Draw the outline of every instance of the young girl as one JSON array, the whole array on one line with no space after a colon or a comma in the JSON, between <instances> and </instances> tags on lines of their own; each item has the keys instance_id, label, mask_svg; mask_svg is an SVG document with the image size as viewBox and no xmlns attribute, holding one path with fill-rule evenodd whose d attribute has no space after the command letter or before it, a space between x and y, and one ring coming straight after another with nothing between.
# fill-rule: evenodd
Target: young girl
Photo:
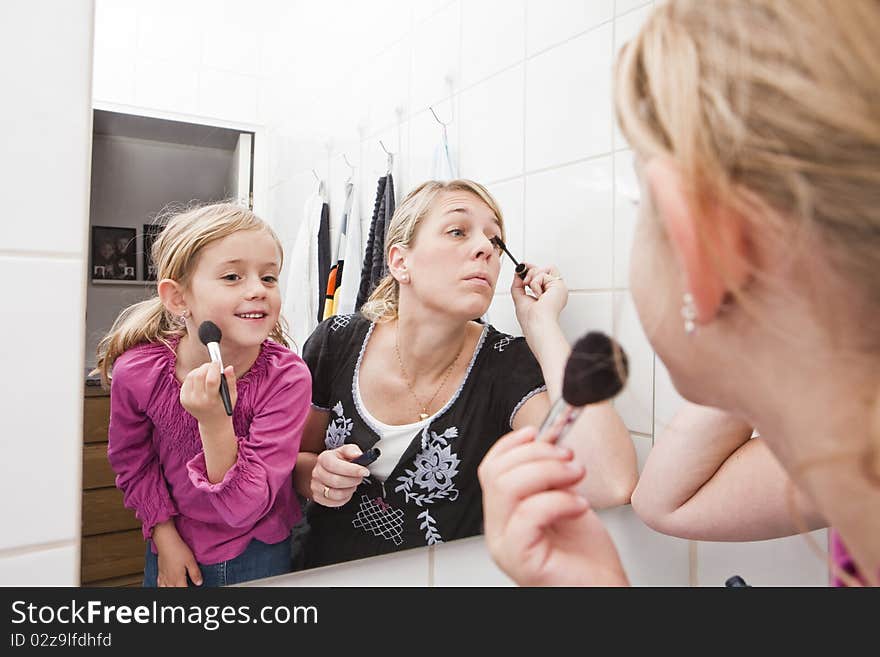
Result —
<instances>
[{"instance_id":1,"label":"young girl","mask_svg":"<svg viewBox=\"0 0 880 657\"><path fill-rule=\"evenodd\" d=\"M144 586L186 586L188 579L198 585L219 586L286 573L290 567L290 532L302 515L290 481L311 396L311 377L302 359L287 349L280 318L279 272L282 264L282 248L273 230L249 210L230 204L215 204L179 214L170 220L154 244L152 256L158 271L158 296L125 309L99 345L97 369L106 387L112 381L108 455L126 506L135 510L147 541ZM228 417L219 393L220 373L198 336L198 326L208 319L222 329L221 349L234 412Z\"/></svg>"}]
</instances>

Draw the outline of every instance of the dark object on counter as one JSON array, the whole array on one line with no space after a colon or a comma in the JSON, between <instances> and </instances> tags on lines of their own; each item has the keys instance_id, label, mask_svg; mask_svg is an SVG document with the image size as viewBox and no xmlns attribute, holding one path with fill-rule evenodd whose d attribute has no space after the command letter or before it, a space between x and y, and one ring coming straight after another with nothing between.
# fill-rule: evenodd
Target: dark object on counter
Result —
<instances>
[{"instance_id":1,"label":"dark object on counter","mask_svg":"<svg viewBox=\"0 0 880 657\"><path fill-rule=\"evenodd\" d=\"M741 576L737 575L733 575L725 581L725 587L750 587Z\"/></svg>"}]
</instances>

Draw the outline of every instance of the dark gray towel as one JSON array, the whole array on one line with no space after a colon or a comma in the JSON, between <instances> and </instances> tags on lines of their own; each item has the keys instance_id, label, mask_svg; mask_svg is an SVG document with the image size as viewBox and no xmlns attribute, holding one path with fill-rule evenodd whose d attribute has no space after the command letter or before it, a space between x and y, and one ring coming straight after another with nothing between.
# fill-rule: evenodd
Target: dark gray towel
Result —
<instances>
[{"instance_id":1,"label":"dark gray towel","mask_svg":"<svg viewBox=\"0 0 880 657\"><path fill-rule=\"evenodd\" d=\"M384 255L385 236L395 209L394 189L392 176L389 174L378 179L377 189L364 258L358 295L355 308L359 310L369 297L387 271Z\"/></svg>"}]
</instances>

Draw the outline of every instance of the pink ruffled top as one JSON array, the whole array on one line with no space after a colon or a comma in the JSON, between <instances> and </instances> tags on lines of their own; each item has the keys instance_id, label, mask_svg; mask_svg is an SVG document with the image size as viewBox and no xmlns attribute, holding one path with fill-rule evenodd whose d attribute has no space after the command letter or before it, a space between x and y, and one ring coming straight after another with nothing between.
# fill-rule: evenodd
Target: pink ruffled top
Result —
<instances>
[{"instance_id":1,"label":"pink ruffled top","mask_svg":"<svg viewBox=\"0 0 880 657\"><path fill-rule=\"evenodd\" d=\"M135 346L116 359L112 374L108 456L116 475L116 486L123 491L125 507L133 508L142 524L144 537L150 539L154 525L173 517L177 530L201 564L218 563L241 555L252 538L271 544L285 539L302 514L292 486L292 474L311 400L311 376L302 358L275 342L265 341L254 364L237 382L238 396L232 419L238 442L238 459L219 483L209 483L197 421L180 405L180 384L175 375L177 338L169 344L152 343Z\"/></svg>"}]
</instances>

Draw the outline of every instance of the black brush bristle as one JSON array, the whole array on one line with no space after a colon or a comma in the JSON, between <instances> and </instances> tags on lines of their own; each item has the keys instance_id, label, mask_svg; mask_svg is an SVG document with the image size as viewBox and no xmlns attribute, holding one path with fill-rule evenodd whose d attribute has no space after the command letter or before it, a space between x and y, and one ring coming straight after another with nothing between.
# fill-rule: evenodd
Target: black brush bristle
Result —
<instances>
[{"instance_id":1,"label":"black brush bristle","mask_svg":"<svg viewBox=\"0 0 880 657\"><path fill-rule=\"evenodd\" d=\"M202 343L206 345L211 342L219 343L221 340L221 330L216 324L211 321L205 321L200 324L198 331L199 338Z\"/></svg>"},{"instance_id":2,"label":"black brush bristle","mask_svg":"<svg viewBox=\"0 0 880 657\"><path fill-rule=\"evenodd\" d=\"M594 331L583 336L576 342L565 366L562 395L565 402L572 406L582 406L611 399L621 391L625 384L628 376L628 360L624 351L613 339L603 333Z\"/></svg>"}]
</instances>

